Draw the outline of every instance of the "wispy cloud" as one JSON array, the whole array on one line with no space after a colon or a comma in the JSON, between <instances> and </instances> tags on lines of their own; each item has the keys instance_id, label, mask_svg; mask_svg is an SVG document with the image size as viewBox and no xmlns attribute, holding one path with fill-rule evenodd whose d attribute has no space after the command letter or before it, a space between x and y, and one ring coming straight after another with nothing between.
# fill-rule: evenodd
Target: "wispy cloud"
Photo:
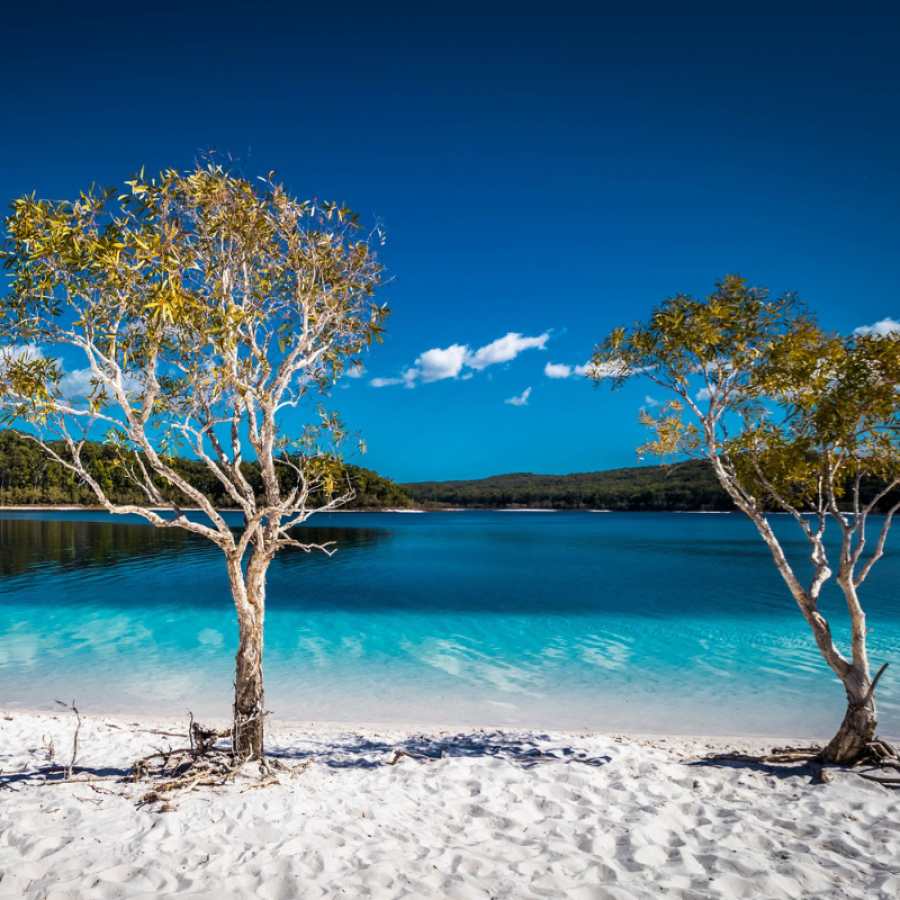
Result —
<instances>
[{"instance_id":1,"label":"wispy cloud","mask_svg":"<svg viewBox=\"0 0 900 900\"><path fill-rule=\"evenodd\" d=\"M525 337L518 333L508 333L507 335L490 343L467 355L465 362L468 367L480 371L491 365L510 361L526 349L544 349L550 335L546 333L536 337Z\"/></svg>"},{"instance_id":2,"label":"wispy cloud","mask_svg":"<svg viewBox=\"0 0 900 900\"><path fill-rule=\"evenodd\" d=\"M854 333L861 335L877 335L884 336L891 333L900 332L900 322L891 318L886 318L870 326L862 326L855 329Z\"/></svg>"},{"instance_id":3,"label":"wispy cloud","mask_svg":"<svg viewBox=\"0 0 900 900\"><path fill-rule=\"evenodd\" d=\"M531 393L532 389L529 385L520 396L515 396L504 401L507 404L515 406L523 406L528 405L528 399Z\"/></svg>"},{"instance_id":4,"label":"wispy cloud","mask_svg":"<svg viewBox=\"0 0 900 900\"><path fill-rule=\"evenodd\" d=\"M544 349L551 334L547 333L534 337L526 337L519 333L510 333L472 352L469 345L453 344L445 348L434 348L426 351L417 358L412 366L403 371L400 377L390 378L374 378L369 383L376 388L403 384L407 387L413 387L418 383L430 383L451 378L465 380L493 365L511 361L524 351L530 349Z\"/></svg>"},{"instance_id":5,"label":"wispy cloud","mask_svg":"<svg viewBox=\"0 0 900 900\"><path fill-rule=\"evenodd\" d=\"M545 375L552 379L564 379L569 377L572 373L572 367L564 364L556 364L548 362L545 367L544 370Z\"/></svg>"},{"instance_id":6,"label":"wispy cloud","mask_svg":"<svg viewBox=\"0 0 900 900\"><path fill-rule=\"evenodd\" d=\"M582 365L574 365L547 363L544 369L545 375L552 379L565 379L573 376L578 377L583 377L588 374L590 364Z\"/></svg>"},{"instance_id":7,"label":"wispy cloud","mask_svg":"<svg viewBox=\"0 0 900 900\"><path fill-rule=\"evenodd\" d=\"M612 360L596 364L590 361L584 365L575 365L547 363L544 369L545 375L552 379L564 379L572 377L581 378L587 377L593 379L616 378L623 376L632 376L637 375L648 370L641 368L630 368L623 360Z\"/></svg>"}]
</instances>

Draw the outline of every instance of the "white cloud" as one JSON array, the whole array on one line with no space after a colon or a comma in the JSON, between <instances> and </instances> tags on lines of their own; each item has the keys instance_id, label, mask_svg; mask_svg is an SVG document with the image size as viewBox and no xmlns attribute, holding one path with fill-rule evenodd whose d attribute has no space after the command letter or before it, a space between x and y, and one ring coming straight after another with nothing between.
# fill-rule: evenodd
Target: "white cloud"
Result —
<instances>
[{"instance_id":1,"label":"white cloud","mask_svg":"<svg viewBox=\"0 0 900 900\"><path fill-rule=\"evenodd\" d=\"M467 366L478 371L495 364L510 361L527 349L544 349L550 335L546 333L536 337L524 337L519 333L510 333L480 348L473 353L468 353L465 360Z\"/></svg>"},{"instance_id":2,"label":"white cloud","mask_svg":"<svg viewBox=\"0 0 900 900\"><path fill-rule=\"evenodd\" d=\"M890 318L886 318L870 326L863 326L855 329L854 333L861 335L873 335L884 336L891 333L900 332L900 322Z\"/></svg>"},{"instance_id":3,"label":"white cloud","mask_svg":"<svg viewBox=\"0 0 900 900\"><path fill-rule=\"evenodd\" d=\"M590 362L584 365L576 365L572 366L564 364L557 364L549 363L544 367L544 372L549 378L556 379L561 379L573 376L578 377L592 376L593 367ZM604 373L601 377L605 377L610 374L617 374L612 368L607 371L604 367L609 364L603 364L602 369Z\"/></svg>"},{"instance_id":4,"label":"white cloud","mask_svg":"<svg viewBox=\"0 0 900 900\"><path fill-rule=\"evenodd\" d=\"M564 364L555 364L548 362L544 368L544 372L546 376L552 379L562 379L570 377L572 373L572 367Z\"/></svg>"},{"instance_id":5,"label":"white cloud","mask_svg":"<svg viewBox=\"0 0 900 900\"><path fill-rule=\"evenodd\" d=\"M70 400L88 398L95 387L91 384L91 368L72 369L60 380L59 385L62 395ZM133 394L142 390L141 381L134 375L125 374L123 381L126 392ZM107 388L107 394L112 395L111 391Z\"/></svg>"},{"instance_id":6,"label":"white cloud","mask_svg":"<svg viewBox=\"0 0 900 900\"><path fill-rule=\"evenodd\" d=\"M347 377L354 379L357 379L362 377L365 371L362 367L350 366L346 372Z\"/></svg>"},{"instance_id":7,"label":"white cloud","mask_svg":"<svg viewBox=\"0 0 900 900\"><path fill-rule=\"evenodd\" d=\"M62 396L70 400L82 400L90 396L94 388L91 382L91 371L89 367L78 369L73 369L65 374L59 381L59 388ZM0 347L0 365L15 360L30 361L44 359L44 355L38 346L34 344ZM136 375L126 373L123 378L123 382L126 392L133 394L142 390L142 382Z\"/></svg>"},{"instance_id":8,"label":"white cloud","mask_svg":"<svg viewBox=\"0 0 900 900\"><path fill-rule=\"evenodd\" d=\"M374 388L403 384L411 389L418 382L429 383L450 378L468 380L476 373L494 364L510 361L527 349L545 349L545 345L550 336L548 332L536 337L524 337L519 333L509 333L503 337L472 352L467 345L453 344L446 348L433 348L421 354L415 361L414 365L405 370L399 378L374 378L370 383ZM463 372L466 368L474 371Z\"/></svg>"},{"instance_id":9,"label":"white cloud","mask_svg":"<svg viewBox=\"0 0 900 900\"><path fill-rule=\"evenodd\" d=\"M91 370L87 368L73 370L66 374L61 380L59 386L63 395L68 398L81 398L89 396L92 390L91 379Z\"/></svg>"},{"instance_id":10,"label":"white cloud","mask_svg":"<svg viewBox=\"0 0 900 900\"><path fill-rule=\"evenodd\" d=\"M660 402L648 395L645 398L645 405L648 407L658 407Z\"/></svg>"},{"instance_id":11,"label":"white cloud","mask_svg":"<svg viewBox=\"0 0 900 900\"><path fill-rule=\"evenodd\" d=\"M469 351L466 345L454 344L445 349L435 348L424 352L415 362L415 366L422 381L428 383L449 378L457 377L466 361Z\"/></svg>"},{"instance_id":12,"label":"white cloud","mask_svg":"<svg viewBox=\"0 0 900 900\"><path fill-rule=\"evenodd\" d=\"M695 401L700 402L706 401L711 399L712 395L711 390L707 387L702 387L695 396Z\"/></svg>"},{"instance_id":13,"label":"white cloud","mask_svg":"<svg viewBox=\"0 0 900 900\"><path fill-rule=\"evenodd\" d=\"M409 369L402 373L401 377L391 378L374 378L369 381L370 386L378 388L391 386L402 385L408 388L415 387L415 381L419 374L419 369Z\"/></svg>"},{"instance_id":14,"label":"white cloud","mask_svg":"<svg viewBox=\"0 0 900 900\"><path fill-rule=\"evenodd\" d=\"M519 396L515 396L504 401L507 404L518 406L528 405L528 399L531 393L532 388L530 386Z\"/></svg>"},{"instance_id":15,"label":"white cloud","mask_svg":"<svg viewBox=\"0 0 900 900\"><path fill-rule=\"evenodd\" d=\"M36 344L26 344L22 345L15 345L0 347L0 362L16 360L21 360L29 362L43 358L43 354Z\"/></svg>"}]
</instances>

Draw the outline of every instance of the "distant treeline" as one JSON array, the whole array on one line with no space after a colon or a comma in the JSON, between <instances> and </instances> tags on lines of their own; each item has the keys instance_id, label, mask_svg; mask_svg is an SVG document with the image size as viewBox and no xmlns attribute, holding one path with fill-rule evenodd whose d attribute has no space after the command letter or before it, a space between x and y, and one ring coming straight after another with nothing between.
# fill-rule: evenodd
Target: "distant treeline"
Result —
<instances>
[{"instance_id":1,"label":"distant treeline","mask_svg":"<svg viewBox=\"0 0 900 900\"><path fill-rule=\"evenodd\" d=\"M701 460L690 460L671 466L646 466L560 476L517 473L467 481L425 482L401 485L416 504L425 507L577 509L603 509L623 511L732 511L735 507L715 476L709 463ZM874 497L879 484L872 479L864 485L865 496ZM884 511L900 498L895 490L880 505Z\"/></svg>"},{"instance_id":2,"label":"distant treeline","mask_svg":"<svg viewBox=\"0 0 900 900\"><path fill-rule=\"evenodd\" d=\"M80 483L74 473L50 459L38 445L13 430L0 430L0 505L97 505L97 498L88 486ZM115 448L101 443L89 442L81 452L90 470L109 498L118 503L145 503L145 497L127 477L122 467L117 465ZM356 497L345 508L374 508L407 507L412 504L405 491L392 481L370 470L352 465L346 465L343 473L356 490ZM213 473L199 460L179 458L172 461L172 467L192 485L202 491L219 508L232 507L234 503ZM248 462L242 465L242 472L259 496L263 492L258 463ZM160 480L157 484L165 497L183 503L190 502Z\"/></svg>"},{"instance_id":3,"label":"distant treeline","mask_svg":"<svg viewBox=\"0 0 900 900\"><path fill-rule=\"evenodd\" d=\"M344 508L355 509L407 508L414 505L428 510L449 507L471 508L607 509L621 511L733 511L734 505L719 484L707 461L691 460L676 465L636 467L559 476L516 473L475 480L398 484L368 469L347 464L344 473L356 489L356 498ZM97 505L95 494L64 467L50 460L38 445L12 430L0 430L0 505ZM90 443L82 450L91 470L111 499L123 503L144 503L144 497L116 463L115 449L102 443ZM202 461L176 458L171 465L221 509L234 504L218 480ZM258 464L250 462L241 466L248 481L261 495L262 485ZM158 482L162 494L179 502L189 502L170 487ZM881 504L884 510L899 499L896 490ZM878 484L871 482L865 486L865 496L873 496Z\"/></svg>"}]
</instances>

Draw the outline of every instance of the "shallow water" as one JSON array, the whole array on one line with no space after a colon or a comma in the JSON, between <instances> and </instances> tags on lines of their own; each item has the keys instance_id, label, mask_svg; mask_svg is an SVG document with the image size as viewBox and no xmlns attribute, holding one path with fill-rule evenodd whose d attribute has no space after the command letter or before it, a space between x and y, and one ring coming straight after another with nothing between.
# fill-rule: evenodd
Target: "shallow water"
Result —
<instances>
[{"instance_id":1,"label":"shallow water","mask_svg":"<svg viewBox=\"0 0 900 900\"><path fill-rule=\"evenodd\" d=\"M545 727L673 733L829 736L842 717L843 689L821 660L810 633L751 524L738 515L465 512L412 515L348 513L314 517L303 535L310 540L338 542L335 557L290 552L278 557L270 570L265 669L268 705L279 719ZM202 539L88 512L5 512L0 521L0 705L47 709L57 700L76 701L85 712L228 714L237 628L220 551ZM864 586L873 667L893 660L878 689L883 734L900 735L900 607L896 595L900 557L891 547ZM840 646L847 646L847 614L838 591L829 591L823 604ZM791 520L775 517L796 567L806 568L806 551Z\"/></svg>"}]
</instances>

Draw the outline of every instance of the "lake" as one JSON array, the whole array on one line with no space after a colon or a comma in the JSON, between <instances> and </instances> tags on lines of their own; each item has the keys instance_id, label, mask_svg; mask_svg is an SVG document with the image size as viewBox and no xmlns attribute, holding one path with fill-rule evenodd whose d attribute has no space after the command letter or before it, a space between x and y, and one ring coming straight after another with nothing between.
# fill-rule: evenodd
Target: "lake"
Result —
<instances>
[{"instance_id":1,"label":"lake","mask_svg":"<svg viewBox=\"0 0 900 900\"><path fill-rule=\"evenodd\" d=\"M270 567L265 656L267 704L278 720L551 728L667 733L830 737L844 713L844 689L823 663L806 624L751 524L739 514L549 513L479 511L417 514L345 513L316 516L303 528L304 540L337 542L336 556L286 551ZM84 713L229 715L237 629L222 554L202 538L88 511L0 512L0 706L50 710L56 700L75 701ZM889 548L861 591L869 623L872 669L891 661L878 692L882 735L900 736L900 552ZM848 619L841 595L832 585L821 605L843 650L848 646ZM796 568L807 571L805 543L790 519L772 517Z\"/></svg>"}]
</instances>

